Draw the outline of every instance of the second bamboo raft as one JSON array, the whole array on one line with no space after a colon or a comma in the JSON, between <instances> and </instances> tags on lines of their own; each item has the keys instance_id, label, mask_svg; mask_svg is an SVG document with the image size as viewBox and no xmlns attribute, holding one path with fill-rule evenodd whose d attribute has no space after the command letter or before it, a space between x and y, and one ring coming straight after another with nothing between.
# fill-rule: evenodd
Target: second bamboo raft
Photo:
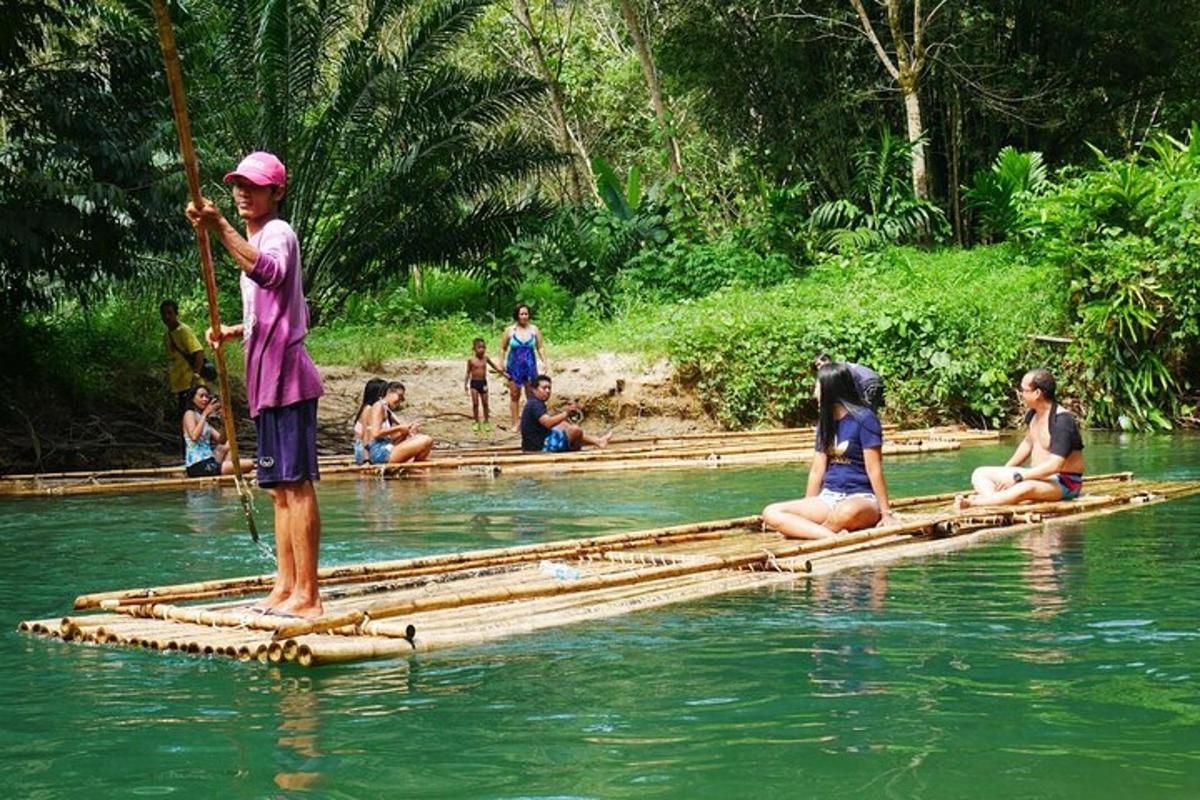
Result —
<instances>
[{"instance_id":1,"label":"second bamboo raft","mask_svg":"<svg viewBox=\"0 0 1200 800\"><path fill-rule=\"evenodd\" d=\"M947 552L993 537L1052 523L1120 512L1200 493L1200 482L1148 482L1125 473L1087 478L1087 493L1075 501L1041 503L1005 508L979 508L957 515L947 507L952 494L894 500L900 524L801 543L760 531L757 516L580 539L326 568L320 574L326 614L314 622L251 613L251 596L264 594L272 577L263 575L81 595L74 606L85 613L19 623L21 631L71 641L272 662L294 661L304 666L387 657L480 643L540 630L858 567Z\"/></svg>"},{"instance_id":2,"label":"second bamboo raft","mask_svg":"<svg viewBox=\"0 0 1200 800\"><path fill-rule=\"evenodd\" d=\"M706 439L662 437L616 444L608 449L553 454L521 452L511 448L436 451L430 461L397 465L355 465L343 462L324 463L321 468L322 481L404 477L412 473L446 475L473 473L492 475L516 475L731 466L743 466L805 462L813 458L813 428L800 428L719 435ZM121 494L134 492L209 488L233 485L233 476L187 478L181 468L154 468L0 476L0 496L60 496ZM885 430L885 455L907 455L955 450L965 445L992 444L999 440L999 432L943 427L901 431Z\"/></svg>"}]
</instances>

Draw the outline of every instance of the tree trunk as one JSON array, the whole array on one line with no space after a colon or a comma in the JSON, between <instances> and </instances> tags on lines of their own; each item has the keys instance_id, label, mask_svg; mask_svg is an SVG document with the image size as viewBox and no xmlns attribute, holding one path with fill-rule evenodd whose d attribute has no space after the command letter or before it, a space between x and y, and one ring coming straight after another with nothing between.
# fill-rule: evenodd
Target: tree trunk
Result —
<instances>
[{"instance_id":1,"label":"tree trunk","mask_svg":"<svg viewBox=\"0 0 1200 800\"><path fill-rule=\"evenodd\" d=\"M950 184L949 189L951 201L953 224L957 245L966 246L966 234L963 223L961 201L961 139L962 117L961 102L957 87L951 88L949 136L950 150L949 158L950 174Z\"/></svg>"},{"instance_id":2,"label":"tree trunk","mask_svg":"<svg viewBox=\"0 0 1200 800\"><path fill-rule=\"evenodd\" d=\"M922 200L929 200L929 195L924 144L922 140L924 134L919 96L915 82L909 86L902 87L905 106L908 138L911 145L911 169L914 194Z\"/></svg>"},{"instance_id":3,"label":"tree trunk","mask_svg":"<svg viewBox=\"0 0 1200 800\"><path fill-rule=\"evenodd\" d=\"M525 31L538 75L550 89L550 108L553 126L563 152L572 156L568 165L568 192L573 203L582 203L585 197L591 193L590 165L581 144L571 131L566 111L565 93L547 61L541 39L530 17L528 0L513 0L513 13L518 22Z\"/></svg>"},{"instance_id":4,"label":"tree trunk","mask_svg":"<svg viewBox=\"0 0 1200 800\"><path fill-rule=\"evenodd\" d=\"M671 131L657 73L651 52L645 37L642 32L637 16L631 0L620 0L621 12L634 43L635 49L639 58L658 124L666 146L669 168L673 174L679 174L681 170L681 158L677 140Z\"/></svg>"}]
</instances>

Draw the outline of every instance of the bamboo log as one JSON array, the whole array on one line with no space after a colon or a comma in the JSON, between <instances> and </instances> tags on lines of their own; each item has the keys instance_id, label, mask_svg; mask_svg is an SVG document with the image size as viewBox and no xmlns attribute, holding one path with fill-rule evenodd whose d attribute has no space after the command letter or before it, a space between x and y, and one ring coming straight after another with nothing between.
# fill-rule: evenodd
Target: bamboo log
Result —
<instances>
[{"instance_id":1,"label":"bamboo log","mask_svg":"<svg viewBox=\"0 0 1200 800\"><path fill-rule=\"evenodd\" d=\"M372 605L365 611L358 610L280 626L272 637L277 640L358 625L368 616L372 619L381 619L433 609L528 598L560 593L582 591L721 569L739 569L825 548L820 541L806 544L784 547L776 551L740 557L714 558L712 562L703 564L676 565L635 571L617 575L586 578L568 582L546 583L518 589L419 599L395 603L385 602ZM924 520L918 523L903 524L873 529L874 533L861 535L888 535L908 530L921 530L931 527L931 522Z\"/></svg>"},{"instance_id":2,"label":"bamboo log","mask_svg":"<svg viewBox=\"0 0 1200 800\"><path fill-rule=\"evenodd\" d=\"M321 580L439 565L460 564L466 562L490 563L487 559L518 555L532 556L568 549L583 549L643 541L651 541L659 537L698 533L718 532L756 525L762 520L756 515L660 527L577 539L521 545L505 548L468 551L321 568L318 574ZM85 594L75 598L75 609L97 608L105 600L138 597L152 599L160 595L172 595L218 588L225 589L251 584L261 587L273 585L273 573L250 576Z\"/></svg>"}]
</instances>

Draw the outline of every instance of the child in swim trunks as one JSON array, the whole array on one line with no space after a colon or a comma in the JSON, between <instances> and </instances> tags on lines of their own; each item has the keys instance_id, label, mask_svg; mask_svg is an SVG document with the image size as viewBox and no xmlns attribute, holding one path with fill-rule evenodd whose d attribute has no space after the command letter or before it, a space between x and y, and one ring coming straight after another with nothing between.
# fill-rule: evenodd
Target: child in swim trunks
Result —
<instances>
[{"instance_id":1,"label":"child in swim trunks","mask_svg":"<svg viewBox=\"0 0 1200 800\"><path fill-rule=\"evenodd\" d=\"M477 431L481 430L480 411L482 406L482 425L487 427L490 421L487 376L489 367L497 374L508 379L508 374L495 363L486 353L486 344L483 338L475 338L473 344L474 355L467 360L464 387L471 399L474 422L473 429Z\"/></svg>"}]
</instances>

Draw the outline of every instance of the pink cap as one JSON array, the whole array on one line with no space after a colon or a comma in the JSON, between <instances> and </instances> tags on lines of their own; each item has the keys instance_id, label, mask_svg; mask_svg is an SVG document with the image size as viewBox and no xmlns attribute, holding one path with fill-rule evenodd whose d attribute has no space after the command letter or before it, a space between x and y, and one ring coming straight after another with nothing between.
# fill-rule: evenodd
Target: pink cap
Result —
<instances>
[{"instance_id":1,"label":"pink cap","mask_svg":"<svg viewBox=\"0 0 1200 800\"><path fill-rule=\"evenodd\" d=\"M273 154L263 151L257 151L248 155L240 162L235 170L226 174L224 178L224 183L230 183L236 178L241 177L259 186L266 186L273 185L282 187L286 186L287 178L286 170L282 162Z\"/></svg>"}]
</instances>

